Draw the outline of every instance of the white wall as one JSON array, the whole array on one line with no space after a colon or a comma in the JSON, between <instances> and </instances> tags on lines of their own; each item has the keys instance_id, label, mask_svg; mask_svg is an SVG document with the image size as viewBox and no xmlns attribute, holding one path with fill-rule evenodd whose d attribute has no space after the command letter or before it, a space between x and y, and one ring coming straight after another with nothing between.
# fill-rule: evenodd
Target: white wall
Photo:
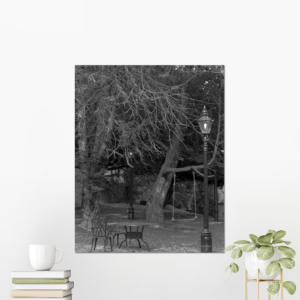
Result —
<instances>
[{"instance_id":1,"label":"white wall","mask_svg":"<svg viewBox=\"0 0 300 300\"><path fill-rule=\"evenodd\" d=\"M224 269L230 262L229 254L199 254L195 255L171 254L122 255L74 254L74 64L147 64L151 63L168 64L226 64L226 246L235 240L247 238L248 233L263 234L269 229L285 230L293 248L300 252L299 227L299 172L300 168L299 83L299 41L298 34L299 18L293 1L283 5L278 1L253 1L247 6L238 1L212 1L196 6L197 1L189 1L184 8L179 2L168 1L164 4L152 1L145 11L125 10L131 4L122 2L95 7L95 3L75 1L70 2L54 1L45 9L36 1L7 1L1 8L0 101L1 109L0 200L0 299L8 299L11 288L10 270L30 269L28 257L28 244L35 243L55 244L63 250L64 258L57 268L72 270L72 278L75 282L74 300L97 299L179 299L244 299L244 260L240 259L240 274L235 274L227 284ZM295 269L285 272L285 279L295 281L300 288L300 268L297 264ZM293 297L285 293L285 299L297 299L299 291ZM254 297L255 285L249 289ZM130 1L138 9L138 1ZM260 295L266 299L264 287ZM164 30L162 24L168 24Z\"/></svg>"}]
</instances>

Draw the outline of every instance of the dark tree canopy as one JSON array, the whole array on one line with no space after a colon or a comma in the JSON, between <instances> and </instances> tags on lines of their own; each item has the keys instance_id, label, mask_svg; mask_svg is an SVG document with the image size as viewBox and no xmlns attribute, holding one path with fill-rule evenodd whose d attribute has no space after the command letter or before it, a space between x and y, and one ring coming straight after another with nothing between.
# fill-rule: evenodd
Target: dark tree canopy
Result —
<instances>
[{"instance_id":1,"label":"dark tree canopy","mask_svg":"<svg viewBox=\"0 0 300 300\"><path fill-rule=\"evenodd\" d=\"M202 169L203 157L201 149L202 141L197 121L205 104L214 122L210 136L209 153L209 166L217 166L222 170L224 162L224 66L75 66L75 125L76 160L83 173L84 197L92 200L89 192L89 188L96 173L101 176L109 163L115 160L121 161L130 166L135 163L146 168L154 165L158 161L164 162L167 154L174 141L174 135L178 140L176 154L170 161L172 168L165 166L164 172L189 170L188 166L193 165ZM180 158L182 165L178 169L177 162ZM171 163L175 160L176 164Z\"/></svg>"}]
</instances>

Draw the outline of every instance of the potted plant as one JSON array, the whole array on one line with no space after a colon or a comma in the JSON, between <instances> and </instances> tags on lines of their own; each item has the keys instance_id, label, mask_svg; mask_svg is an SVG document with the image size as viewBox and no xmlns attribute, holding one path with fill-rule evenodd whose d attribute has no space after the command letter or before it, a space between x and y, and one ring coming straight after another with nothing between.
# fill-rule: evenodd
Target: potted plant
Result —
<instances>
[{"instance_id":1,"label":"potted plant","mask_svg":"<svg viewBox=\"0 0 300 300\"><path fill-rule=\"evenodd\" d=\"M235 262L235 260L241 257L245 253L246 270L253 279L257 279L257 269L259 269L259 278L262 280L271 280L278 276L281 268L293 269L295 265L295 261L293 259L296 254L295 250L282 244L290 245L290 242L281 239L286 235L286 232L282 230L278 231L270 230L266 234L259 237L253 234L249 235L251 242L246 240L240 240L225 248L224 252L231 251L231 257L234 261L225 269L225 273L229 268L231 272L229 277L226 281L230 279L232 273L236 273L239 271L239 267ZM280 290L280 284L277 282L272 282L267 289L268 293L272 295L278 294ZM293 295L296 290L296 286L294 282L289 281L285 281L282 286L287 290L289 294Z\"/></svg>"}]
</instances>

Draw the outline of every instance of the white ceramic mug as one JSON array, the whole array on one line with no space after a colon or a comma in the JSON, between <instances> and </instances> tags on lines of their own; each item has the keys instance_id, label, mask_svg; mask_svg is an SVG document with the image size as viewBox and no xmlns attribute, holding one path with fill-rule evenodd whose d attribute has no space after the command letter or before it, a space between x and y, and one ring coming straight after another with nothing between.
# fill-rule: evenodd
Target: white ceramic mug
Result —
<instances>
[{"instance_id":1,"label":"white ceramic mug","mask_svg":"<svg viewBox=\"0 0 300 300\"><path fill-rule=\"evenodd\" d=\"M39 271L50 270L53 266L53 265L58 263L62 260L63 256L63 254L61 250L57 248L53 245L29 245L29 254L31 266L36 270ZM56 251L60 251L61 253L61 257L59 260L55 262L55 257Z\"/></svg>"}]
</instances>

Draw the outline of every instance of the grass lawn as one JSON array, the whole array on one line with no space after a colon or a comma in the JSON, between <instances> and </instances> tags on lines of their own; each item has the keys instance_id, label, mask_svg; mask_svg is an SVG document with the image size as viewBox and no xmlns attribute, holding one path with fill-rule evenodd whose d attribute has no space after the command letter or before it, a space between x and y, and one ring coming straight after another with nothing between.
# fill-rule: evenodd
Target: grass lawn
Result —
<instances>
[{"instance_id":1,"label":"grass lawn","mask_svg":"<svg viewBox=\"0 0 300 300\"><path fill-rule=\"evenodd\" d=\"M172 209L165 209L164 214L164 223L162 226L154 225L144 227L144 239L148 244L150 248L150 253L200 253L200 236L203 229L203 216L199 214L197 220L189 221L189 219L193 219L194 215L183 210L175 209L175 216L176 222L172 222ZM75 211L75 253L89 253L91 250L92 232L79 226L82 216L83 210ZM209 222L209 227L212 233L213 241L213 253L224 253L224 222L214 222L211 216ZM111 204L101 205L101 215L106 216L110 214L120 214L123 220L128 222L127 212L128 204ZM121 248L117 247L115 238L115 244L113 249L113 253L149 253L145 244L141 243L143 247L139 248L138 241L132 240L129 249L124 242ZM135 218L137 222L141 221L145 219L145 210L146 206L140 205L134 205L135 214ZM104 253L103 239L99 238L95 253ZM111 253L110 248L106 248L107 253ZM120 235L120 242L124 238Z\"/></svg>"}]
</instances>

